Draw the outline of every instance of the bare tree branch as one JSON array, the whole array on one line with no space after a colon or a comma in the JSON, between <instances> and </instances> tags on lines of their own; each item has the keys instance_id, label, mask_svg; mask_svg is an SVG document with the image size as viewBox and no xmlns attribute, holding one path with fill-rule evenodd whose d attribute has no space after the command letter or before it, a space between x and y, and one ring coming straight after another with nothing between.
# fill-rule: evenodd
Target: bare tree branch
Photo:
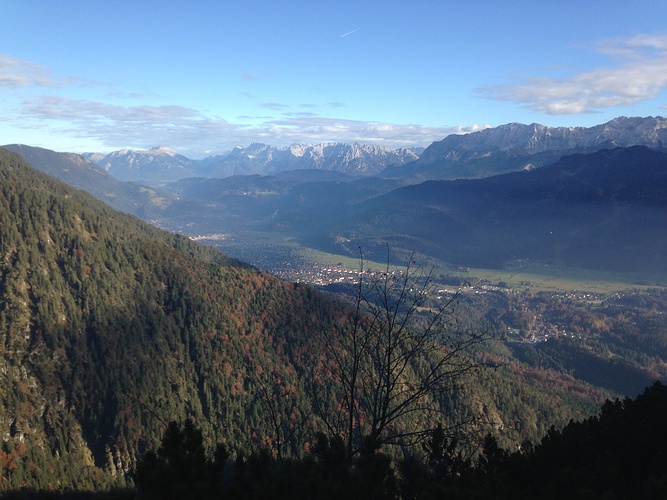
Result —
<instances>
[{"instance_id":1,"label":"bare tree branch","mask_svg":"<svg viewBox=\"0 0 667 500\"><path fill-rule=\"evenodd\" d=\"M361 450L365 441L379 447L383 444L410 445L417 443L440 422L442 415L441 396L457 389L455 382L487 365L473 356L472 350L489 338L482 332L469 331L459 332L452 327L452 309L458 298L458 292L437 306L433 301L436 290L432 275L416 265L413 254L402 270L391 269L388 256L386 268L381 272L374 272L364 266L363 254L360 254L359 272L355 290L353 311L347 323L332 329L322 336L322 341L332 361L335 391L341 402L339 408L342 414L337 424L324 416L330 431L345 439L349 461Z\"/></svg>"}]
</instances>

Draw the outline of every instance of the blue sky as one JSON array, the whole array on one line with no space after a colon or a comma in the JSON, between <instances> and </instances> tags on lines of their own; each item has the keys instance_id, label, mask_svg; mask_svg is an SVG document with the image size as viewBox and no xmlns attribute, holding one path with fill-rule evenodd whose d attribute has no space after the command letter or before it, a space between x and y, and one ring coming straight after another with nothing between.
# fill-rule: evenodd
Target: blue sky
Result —
<instances>
[{"instance_id":1,"label":"blue sky","mask_svg":"<svg viewBox=\"0 0 667 500\"><path fill-rule=\"evenodd\" d=\"M122 148L145 149L162 144L194 159L261 142L280 147L295 143L356 142L394 147L427 145L448 135L514 122L562 126L593 126L619 116L667 115L667 4L664 0L531 2L527 1L284 1L166 1L4 0L3 28L0 32L0 144L19 143L72 152L108 152Z\"/></svg>"}]
</instances>

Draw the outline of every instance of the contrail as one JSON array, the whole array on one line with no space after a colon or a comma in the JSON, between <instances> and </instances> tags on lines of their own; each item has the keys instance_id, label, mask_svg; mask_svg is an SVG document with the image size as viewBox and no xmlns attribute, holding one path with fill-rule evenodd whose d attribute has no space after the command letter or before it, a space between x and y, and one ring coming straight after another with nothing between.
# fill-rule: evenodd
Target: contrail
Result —
<instances>
[{"instance_id":1,"label":"contrail","mask_svg":"<svg viewBox=\"0 0 667 500\"><path fill-rule=\"evenodd\" d=\"M341 35L339 36L342 38L354 33L360 30L362 28L358 28L348 32Z\"/></svg>"}]
</instances>

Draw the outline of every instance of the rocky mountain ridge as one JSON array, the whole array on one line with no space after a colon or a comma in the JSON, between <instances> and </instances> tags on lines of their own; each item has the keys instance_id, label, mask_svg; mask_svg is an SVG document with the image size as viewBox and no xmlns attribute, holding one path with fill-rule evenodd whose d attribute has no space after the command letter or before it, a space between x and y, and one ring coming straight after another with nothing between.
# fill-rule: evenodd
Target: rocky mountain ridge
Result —
<instances>
[{"instance_id":1,"label":"rocky mountain ridge","mask_svg":"<svg viewBox=\"0 0 667 500\"><path fill-rule=\"evenodd\" d=\"M528 125L512 123L464 135L451 135L429 146L420 157L421 163L428 163L444 157L451 157L455 151L462 152L508 151L514 149L523 149L533 154L551 150L562 150L580 147L603 146L608 147L640 145L656 148L661 148L667 146L667 119L660 117L635 118L619 117L606 123L591 127L551 127L535 123Z\"/></svg>"},{"instance_id":2,"label":"rocky mountain ridge","mask_svg":"<svg viewBox=\"0 0 667 500\"><path fill-rule=\"evenodd\" d=\"M141 181L152 182L156 180L161 182L174 180L195 175L193 168L194 161L178 153L167 147L159 146L146 150L138 150L124 149L110 153L102 157L97 153L85 153L83 156L92 161L119 180L130 181Z\"/></svg>"},{"instance_id":3,"label":"rocky mountain ridge","mask_svg":"<svg viewBox=\"0 0 667 500\"><path fill-rule=\"evenodd\" d=\"M396 178L412 178L416 181L431 179L481 178L514 171L527 170L552 164L565 155L594 152L615 147L646 146L655 149L664 149L667 145L667 119L662 117L619 117L594 127L551 127L534 123L529 125L511 123L464 135L450 135L426 148L419 159L402 169L389 168L381 175Z\"/></svg>"},{"instance_id":4,"label":"rocky mountain ridge","mask_svg":"<svg viewBox=\"0 0 667 500\"><path fill-rule=\"evenodd\" d=\"M237 147L225 154L213 156L200 160L193 160L178 154L166 147L158 147L147 150L132 150L124 149L102 156L97 153L87 153L83 155L120 180L131 181L142 181L150 184L168 182L194 176L217 177L227 177L235 175L268 175L290 170L311 169L336 171L359 177L374 175L389 167L398 167L417 160L422 148L403 148L394 150L389 148L374 145L334 143L324 143L316 145L295 145L281 148L259 143L254 143L247 147Z\"/></svg>"},{"instance_id":5,"label":"rocky mountain ridge","mask_svg":"<svg viewBox=\"0 0 667 500\"><path fill-rule=\"evenodd\" d=\"M120 180L146 183L155 185L190 177L228 177L238 175L270 175L291 170L322 170L339 172L356 177L376 176L411 179L415 182L431 179L476 178L549 165L567 154L592 153L602 149L639 145L660 149L667 147L667 119L662 117L618 117L608 122L591 127L553 127L534 123L529 125L511 123L467 134L452 134L426 148L407 148L393 149L369 144L324 143L313 145L296 144L286 147L276 147L262 143L253 143L246 147L239 146L227 153L198 160L189 159L164 146L143 150L122 149L103 156L97 153L87 153L83 155Z\"/></svg>"}]
</instances>

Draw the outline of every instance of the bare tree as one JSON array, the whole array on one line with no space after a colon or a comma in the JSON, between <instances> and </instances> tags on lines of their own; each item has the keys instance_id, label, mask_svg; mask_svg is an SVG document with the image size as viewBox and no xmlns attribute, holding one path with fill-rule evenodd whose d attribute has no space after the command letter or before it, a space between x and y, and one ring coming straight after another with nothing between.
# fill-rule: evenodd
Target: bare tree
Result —
<instances>
[{"instance_id":1,"label":"bare tree","mask_svg":"<svg viewBox=\"0 0 667 500\"><path fill-rule=\"evenodd\" d=\"M363 254L360 258L360 268L354 294L354 307L347 322L333 327L320 336L331 359L332 375L329 384L339 403L336 412L325 411L320 397L315 398L315 409L325 421L331 433L345 439L349 461L364 448L371 452L383 445L411 445L417 443L436 428L443 418L442 395L456 390L464 375L485 365L471 354L475 347L486 340L484 332L454 329L453 306L459 297L457 292L443 302L434 300L436 290L431 273L416 265L413 254L403 269L394 269L388 264L382 273L364 269Z\"/></svg>"}]
</instances>

